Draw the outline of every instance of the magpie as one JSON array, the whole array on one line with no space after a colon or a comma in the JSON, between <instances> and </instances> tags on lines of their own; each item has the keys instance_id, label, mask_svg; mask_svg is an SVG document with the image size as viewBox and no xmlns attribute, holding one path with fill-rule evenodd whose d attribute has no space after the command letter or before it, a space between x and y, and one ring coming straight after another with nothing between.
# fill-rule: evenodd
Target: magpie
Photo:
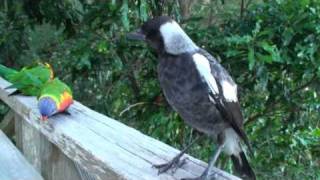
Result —
<instances>
[{"instance_id":1,"label":"magpie","mask_svg":"<svg viewBox=\"0 0 320 180\"><path fill-rule=\"evenodd\" d=\"M237 85L229 74L216 59L205 50L196 45L191 39L183 30L176 21L167 16L160 16L149 20L144 23L141 28L134 32L128 34L128 39L142 40L155 49L159 59L157 70L161 88L169 104L182 118L185 122L193 128L209 136L217 142L217 147L209 161L208 166L201 176L195 179L210 180L212 175L212 169L221 152L223 152L230 156L234 165L234 169L239 173L241 177L248 179L254 179L256 178L253 170L249 164L240 142L244 142L251 151L249 141L243 129L243 118L237 96ZM175 166L182 165L179 161L181 157L190 147L192 143L166 164L159 165L155 165L159 170L160 174Z\"/></svg>"}]
</instances>

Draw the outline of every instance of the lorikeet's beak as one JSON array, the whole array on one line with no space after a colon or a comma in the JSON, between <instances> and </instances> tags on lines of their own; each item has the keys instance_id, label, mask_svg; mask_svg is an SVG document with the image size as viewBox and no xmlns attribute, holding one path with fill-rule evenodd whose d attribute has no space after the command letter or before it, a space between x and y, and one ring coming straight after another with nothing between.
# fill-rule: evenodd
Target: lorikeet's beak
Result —
<instances>
[{"instance_id":1,"label":"lorikeet's beak","mask_svg":"<svg viewBox=\"0 0 320 180\"><path fill-rule=\"evenodd\" d=\"M142 31L143 30L139 29L133 32L131 32L127 34L127 38L133 40L139 40L143 41L145 40L145 36Z\"/></svg>"},{"instance_id":2,"label":"lorikeet's beak","mask_svg":"<svg viewBox=\"0 0 320 180\"><path fill-rule=\"evenodd\" d=\"M44 121L46 121L48 118L48 116L41 116L41 120Z\"/></svg>"}]
</instances>

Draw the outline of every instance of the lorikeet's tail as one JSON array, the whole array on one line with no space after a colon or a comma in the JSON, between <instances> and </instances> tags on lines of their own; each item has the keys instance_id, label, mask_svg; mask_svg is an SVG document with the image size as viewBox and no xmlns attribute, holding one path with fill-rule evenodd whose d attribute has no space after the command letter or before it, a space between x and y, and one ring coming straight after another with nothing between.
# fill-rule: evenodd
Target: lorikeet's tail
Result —
<instances>
[{"instance_id":1,"label":"lorikeet's tail","mask_svg":"<svg viewBox=\"0 0 320 180\"><path fill-rule=\"evenodd\" d=\"M0 64L0 76L6 79L7 80L9 79L11 75L17 73L17 71L13 69L7 67Z\"/></svg>"}]
</instances>

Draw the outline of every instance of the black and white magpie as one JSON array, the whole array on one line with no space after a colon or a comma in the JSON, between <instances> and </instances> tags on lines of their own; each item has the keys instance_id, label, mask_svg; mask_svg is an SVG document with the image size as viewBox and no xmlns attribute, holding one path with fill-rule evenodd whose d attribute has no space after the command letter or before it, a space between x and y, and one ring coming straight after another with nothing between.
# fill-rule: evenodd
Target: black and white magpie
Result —
<instances>
[{"instance_id":1,"label":"black and white magpie","mask_svg":"<svg viewBox=\"0 0 320 180\"><path fill-rule=\"evenodd\" d=\"M206 51L195 44L175 21L169 17L165 16L160 16L145 22L139 30L128 35L128 38L133 39L144 40L156 50L159 58L158 69L158 77L160 81L160 85L168 102L180 115L187 124L201 132L206 134L216 140L218 147L216 151L211 158L207 168L204 172L198 179L205 180L209 180L211 171L221 151L231 156L235 169L242 177L250 179L255 179L255 175L247 160L239 141L242 141L250 148L248 139L243 129L243 118L237 96L237 86L227 71ZM161 173L171 168L174 164L178 164L180 158L187 149L186 149L171 161L163 165L156 165Z\"/></svg>"}]
</instances>

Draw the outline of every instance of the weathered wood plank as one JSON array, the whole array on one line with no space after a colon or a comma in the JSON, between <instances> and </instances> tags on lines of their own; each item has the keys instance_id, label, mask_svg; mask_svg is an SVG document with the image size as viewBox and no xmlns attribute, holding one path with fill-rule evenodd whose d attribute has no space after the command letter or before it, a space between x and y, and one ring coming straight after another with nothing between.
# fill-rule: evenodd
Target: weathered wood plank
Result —
<instances>
[{"instance_id":1,"label":"weathered wood plank","mask_svg":"<svg viewBox=\"0 0 320 180\"><path fill-rule=\"evenodd\" d=\"M17 130L18 128L20 129L16 131L16 140L17 146L24 155L24 156L28 161L29 163L33 165L38 172L41 172L41 156L40 151L41 151L40 147L40 143L41 133L38 131L34 130L34 128L21 119L21 117L17 114L15 114L15 123L17 126Z\"/></svg>"},{"instance_id":2,"label":"weathered wood plank","mask_svg":"<svg viewBox=\"0 0 320 180\"><path fill-rule=\"evenodd\" d=\"M6 103L27 122L33 127L39 131L50 141L56 145L65 155L91 174L98 180L111 179L154 180L152 179L166 179L168 180L199 176L204 170L206 163L187 155L188 159L187 164L180 168L172 175L169 173L158 175L157 170L151 167L152 165L166 162L176 155L179 151L159 141L145 135L136 130L92 110L77 102L69 109L71 115L58 115L49 119L49 121L45 122L40 121L35 98L20 96L8 97L8 90L3 89L10 84L1 78L0 81L0 98ZM218 169L215 169L218 179L238 179L238 178Z\"/></svg>"},{"instance_id":3,"label":"weathered wood plank","mask_svg":"<svg viewBox=\"0 0 320 180\"><path fill-rule=\"evenodd\" d=\"M23 156L21 153L12 143L0 129L0 179L3 180L43 180L43 179L40 175L27 161Z\"/></svg>"},{"instance_id":4,"label":"weathered wood plank","mask_svg":"<svg viewBox=\"0 0 320 180\"><path fill-rule=\"evenodd\" d=\"M59 180L63 179L74 180L82 180L77 169L74 164L74 162L67 157L53 144L47 140L47 138L38 131L27 122L22 119L19 115L15 115L15 120L18 128L15 136L21 138L17 142L18 146L24 155L27 160L36 168L38 172L41 172L42 176L47 180Z\"/></svg>"}]
</instances>

